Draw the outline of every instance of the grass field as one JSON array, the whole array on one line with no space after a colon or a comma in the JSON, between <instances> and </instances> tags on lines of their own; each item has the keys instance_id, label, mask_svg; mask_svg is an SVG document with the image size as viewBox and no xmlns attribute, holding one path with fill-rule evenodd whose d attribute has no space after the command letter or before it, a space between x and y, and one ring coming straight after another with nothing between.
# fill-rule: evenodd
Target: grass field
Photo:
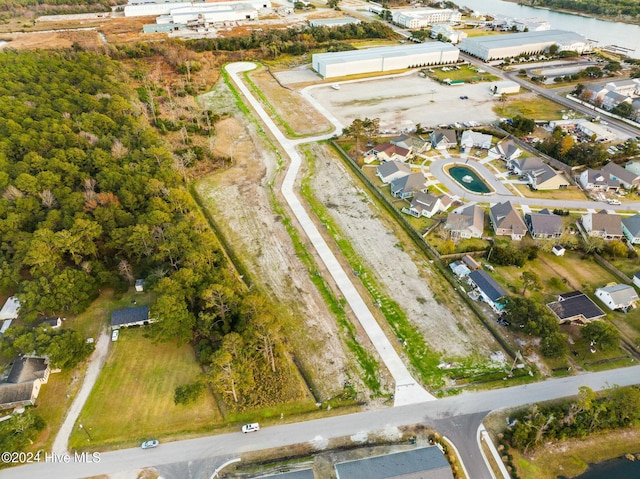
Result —
<instances>
[{"instance_id":1,"label":"grass field","mask_svg":"<svg viewBox=\"0 0 640 479\"><path fill-rule=\"evenodd\" d=\"M494 81L499 79L493 75L486 73L476 71L478 70L466 65L464 66L460 66L458 70L443 71L441 67L435 67L430 69L429 76L441 82L446 79L449 79L453 81L458 80L462 80L466 82L489 81Z\"/></svg>"},{"instance_id":2,"label":"grass field","mask_svg":"<svg viewBox=\"0 0 640 479\"><path fill-rule=\"evenodd\" d=\"M208 430L221 422L222 417L212 396L206 389L197 401L186 406L173 404L173 395L176 387L194 381L201 372L195 360L192 348L188 344L178 348L173 342L156 344L146 337L148 330L143 327L121 330L118 341L110 344L111 348L105 365L80 416L78 424L82 424L88 430L92 440L88 440L87 434L76 425L70 439L70 447L74 449L92 447L99 445L133 446L146 439L176 436Z\"/></svg>"},{"instance_id":3,"label":"grass field","mask_svg":"<svg viewBox=\"0 0 640 479\"><path fill-rule=\"evenodd\" d=\"M532 198L557 199L558 200L588 200L588 199L584 192L577 187L572 186L564 189L539 191L533 190L526 185L516 184L512 185L519 190L525 197Z\"/></svg>"},{"instance_id":4,"label":"grass field","mask_svg":"<svg viewBox=\"0 0 640 479\"><path fill-rule=\"evenodd\" d=\"M553 120L562 118L562 106L547 99L538 96L524 95L517 95L513 97L509 97L505 103L498 102L494 108L495 113L501 117L510 118L518 115L535 120Z\"/></svg>"}]
</instances>

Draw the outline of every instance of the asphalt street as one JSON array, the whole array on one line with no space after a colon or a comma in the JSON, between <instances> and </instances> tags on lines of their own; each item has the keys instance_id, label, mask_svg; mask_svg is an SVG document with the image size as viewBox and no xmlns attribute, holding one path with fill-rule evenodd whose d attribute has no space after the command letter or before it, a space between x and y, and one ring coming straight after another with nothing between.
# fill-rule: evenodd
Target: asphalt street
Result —
<instances>
[{"instance_id":1,"label":"asphalt street","mask_svg":"<svg viewBox=\"0 0 640 479\"><path fill-rule=\"evenodd\" d=\"M332 438L373 433L407 425L424 424L437 427L454 440L472 479L488 477L479 472L486 468L475 444L479 417L488 411L575 395L583 385L599 390L619 386L631 385L640 382L640 365L616 370L585 374L497 390L469 393L423 403L314 420L302 423L263 427L259 432L249 434L233 433L162 444L157 449L143 450L139 448L102 453L99 462L76 461L73 456L67 456L70 462L44 462L44 455L39 462L4 470L0 474L3 479L70 479L129 471L155 466L164 471L181 474L180 479L207 479L214 470L206 471L204 466L217 467L231 458L239 457L243 452L285 447L296 444L310 443L319 451L325 449ZM188 475L189 469L199 475Z\"/></svg>"}]
</instances>

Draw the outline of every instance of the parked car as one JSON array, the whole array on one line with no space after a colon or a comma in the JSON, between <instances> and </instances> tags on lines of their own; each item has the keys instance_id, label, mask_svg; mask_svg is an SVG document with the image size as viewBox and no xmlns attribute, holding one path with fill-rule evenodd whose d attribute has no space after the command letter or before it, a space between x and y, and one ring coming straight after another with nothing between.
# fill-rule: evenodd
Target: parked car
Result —
<instances>
[{"instance_id":1,"label":"parked car","mask_svg":"<svg viewBox=\"0 0 640 479\"><path fill-rule=\"evenodd\" d=\"M159 441L157 440L150 440L142 443L141 446L142 449L148 449L157 447L159 445Z\"/></svg>"},{"instance_id":2,"label":"parked car","mask_svg":"<svg viewBox=\"0 0 640 479\"><path fill-rule=\"evenodd\" d=\"M619 200L615 199L609 199L608 202L609 205L621 205L621 202Z\"/></svg>"},{"instance_id":3,"label":"parked car","mask_svg":"<svg viewBox=\"0 0 640 479\"><path fill-rule=\"evenodd\" d=\"M259 430L260 428L259 423L252 423L250 424L246 424L242 426L242 432L244 433L255 432Z\"/></svg>"},{"instance_id":4,"label":"parked car","mask_svg":"<svg viewBox=\"0 0 640 479\"><path fill-rule=\"evenodd\" d=\"M112 331L111 341L117 341L119 337L119 331L120 330L116 329Z\"/></svg>"}]
</instances>

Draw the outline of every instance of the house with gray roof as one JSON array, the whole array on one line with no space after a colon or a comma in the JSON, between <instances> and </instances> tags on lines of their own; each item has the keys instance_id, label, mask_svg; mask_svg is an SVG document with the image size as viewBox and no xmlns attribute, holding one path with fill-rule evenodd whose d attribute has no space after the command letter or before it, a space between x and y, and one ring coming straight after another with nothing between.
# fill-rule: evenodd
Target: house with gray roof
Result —
<instances>
[{"instance_id":1,"label":"house with gray roof","mask_svg":"<svg viewBox=\"0 0 640 479\"><path fill-rule=\"evenodd\" d=\"M620 187L620 181L612 179L609 174L600 170L586 169L580 174L579 181L583 189L588 190L608 191L611 190L617 191Z\"/></svg>"},{"instance_id":2,"label":"house with gray roof","mask_svg":"<svg viewBox=\"0 0 640 479\"><path fill-rule=\"evenodd\" d=\"M471 271L465 263L459 260L449 264L449 266L452 271L456 276L456 277L461 278L466 277Z\"/></svg>"},{"instance_id":3,"label":"house with gray roof","mask_svg":"<svg viewBox=\"0 0 640 479\"><path fill-rule=\"evenodd\" d=\"M524 221L532 237L536 239L549 239L558 238L562 235L563 229L562 218L559 216L554 214L547 209L544 209L537 213L533 213L533 212L525 214Z\"/></svg>"},{"instance_id":4,"label":"house with gray roof","mask_svg":"<svg viewBox=\"0 0 640 479\"><path fill-rule=\"evenodd\" d=\"M497 203L490 208L490 219L494 229L495 234L499 236L502 235L510 236L512 240L517 241L521 240L526 234L527 228L521 216L510 201L501 203Z\"/></svg>"},{"instance_id":5,"label":"house with gray roof","mask_svg":"<svg viewBox=\"0 0 640 479\"><path fill-rule=\"evenodd\" d=\"M416 479L420 478L439 479L453 479L453 474L450 465L439 448L435 446L427 447L393 453L335 464L336 479L386 479L397 478Z\"/></svg>"},{"instance_id":6,"label":"house with gray roof","mask_svg":"<svg viewBox=\"0 0 640 479\"><path fill-rule=\"evenodd\" d=\"M601 172L608 174L610 179L619 181L624 188L629 189L640 185L640 175L637 174L613 162L610 162L602 167Z\"/></svg>"},{"instance_id":7,"label":"house with gray roof","mask_svg":"<svg viewBox=\"0 0 640 479\"><path fill-rule=\"evenodd\" d=\"M489 150L489 155L494 158L500 158L506 161L513 160L520 157L523 153L521 149L511 140L505 140Z\"/></svg>"},{"instance_id":8,"label":"house with gray roof","mask_svg":"<svg viewBox=\"0 0 640 479\"><path fill-rule=\"evenodd\" d=\"M426 190L426 183L424 175L421 173L413 173L393 180L390 184L391 193L393 197L405 199L411 197L418 192Z\"/></svg>"},{"instance_id":9,"label":"house with gray roof","mask_svg":"<svg viewBox=\"0 0 640 479\"><path fill-rule=\"evenodd\" d=\"M6 301L0 310L0 320L12 320L17 318L18 314L21 304L19 300L14 296L10 296Z\"/></svg>"},{"instance_id":10,"label":"house with gray roof","mask_svg":"<svg viewBox=\"0 0 640 479\"><path fill-rule=\"evenodd\" d=\"M560 323L569 323L584 324L588 322L602 318L606 315L603 310L598 307L590 298L580 291L572 291L574 292L560 294L557 301L546 304L553 313Z\"/></svg>"},{"instance_id":11,"label":"house with gray roof","mask_svg":"<svg viewBox=\"0 0 640 479\"><path fill-rule=\"evenodd\" d=\"M149 316L149 306L140 306L138 307L132 307L114 311L111 316L111 329L118 329L122 327L136 326L140 326L148 324L153 321Z\"/></svg>"},{"instance_id":12,"label":"house with gray roof","mask_svg":"<svg viewBox=\"0 0 640 479\"><path fill-rule=\"evenodd\" d=\"M449 129L436 129L431 133L430 138L433 148L440 149L446 149L455 148L457 145L457 139L455 130Z\"/></svg>"},{"instance_id":13,"label":"house with gray roof","mask_svg":"<svg viewBox=\"0 0 640 479\"><path fill-rule=\"evenodd\" d=\"M507 296L507 292L485 271L481 269L470 272L468 276L468 282L476 291L482 300L491 306L494 311L498 312L504 308L505 304L502 299Z\"/></svg>"},{"instance_id":14,"label":"house with gray roof","mask_svg":"<svg viewBox=\"0 0 640 479\"><path fill-rule=\"evenodd\" d=\"M614 310L618 309L627 312L629 308L634 307L639 298L635 288L629 285L623 284L615 284L604 287L595 289L595 296L603 302L609 309Z\"/></svg>"},{"instance_id":15,"label":"house with gray roof","mask_svg":"<svg viewBox=\"0 0 640 479\"><path fill-rule=\"evenodd\" d=\"M7 379L0 383L0 410L14 409L15 408L34 405L39 393L41 385L47 383L51 371L49 365L48 358L24 356L15 360L11 368Z\"/></svg>"},{"instance_id":16,"label":"house with gray roof","mask_svg":"<svg viewBox=\"0 0 640 479\"><path fill-rule=\"evenodd\" d=\"M527 157L523 158L518 158L512 159L507 161L507 168L511 170L518 175L523 175L527 172L525 171L541 168L544 164L543 160L538 157Z\"/></svg>"},{"instance_id":17,"label":"house with gray roof","mask_svg":"<svg viewBox=\"0 0 640 479\"><path fill-rule=\"evenodd\" d=\"M604 95L602 102L602 108L607 110L611 110L617 106L622 103L632 103L632 99L625 95L614 91L610 91Z\"/></svg>"},{"instance_id":18,"label":"house with gray roof","mask_svg":"<svg viewBox=\"0 0 640 479\"><path fill-rule=\"evenodd\" d=\"M625 164L625 169L626 169L637 175L640 175L640 161L630 161Z\"/></svg>"},{"instance_id":19,"label":"house with gray roof","mask_svg":"<svg viewBox=\"0 0 640 479\"><path fill-rule=\"evenodd\" d=\"M628 217L623 217L621 220L622 231L629 243L634 244L640 244L640 214L638 214Z\"/></svg>"},{"instance_id":20,"label":"house with gray roof","mask_svg":"<svg viewBox=\"0 0 640 479\"><path fill-rule=\"evenodd\" d=\"M455 239L461 239L478 238L482 237L484 228L484 210L476 205L470 205L465 208L459 213L453 212L448 215L444 228L450 231L451 237Z\"/></svg>"},{"instance_id":21,"label":"house with gray roof","mask_svg":"<svg viewBox=\"0 0 640 479\"><path fill-rule=\"evenodd\" d=\"M597 105L601 105L605 95L610 91L602 86L598 85L586 85L581 95L581 98L593 104Z\"/></svg>"},{"instance_id":22,"label":"house with gray roof","mask_svg":"<svg viewBox=\"0 0 640 479\"><path fill-rule=\"evenodd\" d=\"M597 213L589 213L582 216L581 222L585 230L589 236L598 237L602 238L606 240L622 239L623 235L622 228L622 219L620 215L612 213L610 215L606 210L602 210Z\"/></svg>"},{"instance_id":23,"label":"house with gray roof","mask_svg":"<svg viewBox=\"0 0 640 479\"><path fill-rule=\"evenodd\" d=\"M532 169L526 170L526 175L527 181L530 187L535 190L551 190L564 189L569 187L569 182L562 173L560 173L552 168L547 164L543 164L542 166L536 169Z\"/></svg>"},{"instance_id":24,"label":"house with gray roof","mask_svg":"<svg viewBox=\"0 0 640 479\"><path fill-rule=\"evenodd\" d=\"M405 176L409 175L411 173L411 169L409 165L405 163L398 161L391 161L380 164L377 168L376 171L376 176L378 176L385 185L396 179Z\"/></svg>"},{"instance_id":25,"label":"house with gray roof","mask_svg":"<svg viewBox=\"0 0 640 479\"><path fill-rule=\"evenodd\" d=\"M418 153L427 150L431 148L431 144L427 141L418 136L410 136L405 134L401 134L391 139L390 142L392 144L406 149L414 153Z\"/></svg>"},{"instance_id":26,"label":"house with gray roof","mask_svg":"<svg viewBox=\"0 0 640 479\"><path fill-rule=\"evenodd\" d=\"M482 133L471 130L465 130L462 134L460 143L460 147L465 150L469 150L472 148L477 148L489 150L491 147L493 139L492 135Z\"/></svg>"},{"instance_id":27,"label":"house with gray roof","mask_svg":"<svg viewBox=\"0 0 640 479\"><path fill-rule=\"evenodd\" d=\"M438 196L433 195L429 193L418 191L413 197L409 208L402 208L402 212L406 213L418 218L421 217L425 217L430 218L436 214L445 211L451 205L451 200L448 196L443 194Z\"/></svg>"}]
</instances>

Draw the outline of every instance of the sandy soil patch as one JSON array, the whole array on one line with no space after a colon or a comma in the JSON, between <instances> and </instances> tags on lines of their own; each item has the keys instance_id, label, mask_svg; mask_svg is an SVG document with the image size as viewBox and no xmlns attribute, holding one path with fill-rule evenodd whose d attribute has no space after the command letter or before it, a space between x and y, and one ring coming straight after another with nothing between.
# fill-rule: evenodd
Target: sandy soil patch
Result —
<instances>
[{"instance_id":1,"label":"sandy soil patch","mask_svg":"<svg viewBox=\"0 0 640 479\"><path fill-rule=\"evenodd\" d=\"M99 36L98 31L92 30L90 31L43 32L25 33L9 33L1 35L1 39L9 42L5 47L21 50L24 49L30 50L39 49L64 49L71 48L75 42L87 49L97 49L104 45Z\"/></svg>"},{"instance_id":2,"label":"sandy soil patch","mask_svg":"<svg viewBox=\"0 0 640 479\"><path fill-rule=\"evenodd\" d=\"M274 78L266 67L262 67L257 70L250 73L250 78L264 95L272 102L278 104L278 114L282 119L296 135L300 135L321 134L330 131L331 127L330 123L316 109L311 107L307 102L297 91L281 86ZM268 110L270 105L266 105Z\"/></svg>"},{"instance_id":3,"label":"sandy soil patch","mask_svg":"<svg viewBox=\"0 0 640 479\"><path fill-rule=\"evenodd\" d=\"M391 132L414 127L418 122L423 126L435 126L446 123L463 122L471 120L483 123L494 121L497 117L493 110L495 101L489 91L489 83L466 84L459 86L442 85L427 78L421 78L416 70L409 74L363 81L358 81L341 83L341 90L334 90L329 86L312 89L310 93L346 126L357 118L380 118L381 130ZM459 96L469 96L468 100L461 100Z\"/></svg>"},{"instance_id":4,"label":"sandy soil patch","mask_svg":"<svg viewBox=\"0 0 640 479\"><path fill-rule=\"evenodd\" d=\"M296 356L313 374L321 399L327 399L341 391L346 380L359 384L349 361L350 353L344 349L335 321L309 278L309 273L297 258L289 237L281 222L282 218L273 212L270 202L270 184L273 180L278 165L274 154L254 129L254 125L239 117L231 117L218 123L214 151L233 158L233 166L224 172L214 175L199 183L198 189L209 206L228 239L261 286L269 289L276 300L288 306L297 320L299 334L289 340L296 345ZM214 100L220 105L221 92L217 91Z\"/></svg>"},{"instance_id":5,"label":"sandy soil patch","mask_svg":"<svg viewBox=\"0 0 640 479\"><path fill-rule=\"evenodd\" d=\"M414 254L407 243L401 245L401 241L391 227L381 220L382 214L354 182L337 157L325 146L313 145L317 170L313 180L313 187L318 198L326 205L342 232L350 241L358 254L371 270L376 272L380 281L386 288L386 294L399 303L411 321L423 331L427 344L433 349L440 352L449 358L477 354L485 358L493 351L499 349L491 335L481 325L462 301L453 297L448 283L436 273L425 259ZM454 307L444 305L434 296L434 290L444 288Z\"/></svg>"}]
</instances>

